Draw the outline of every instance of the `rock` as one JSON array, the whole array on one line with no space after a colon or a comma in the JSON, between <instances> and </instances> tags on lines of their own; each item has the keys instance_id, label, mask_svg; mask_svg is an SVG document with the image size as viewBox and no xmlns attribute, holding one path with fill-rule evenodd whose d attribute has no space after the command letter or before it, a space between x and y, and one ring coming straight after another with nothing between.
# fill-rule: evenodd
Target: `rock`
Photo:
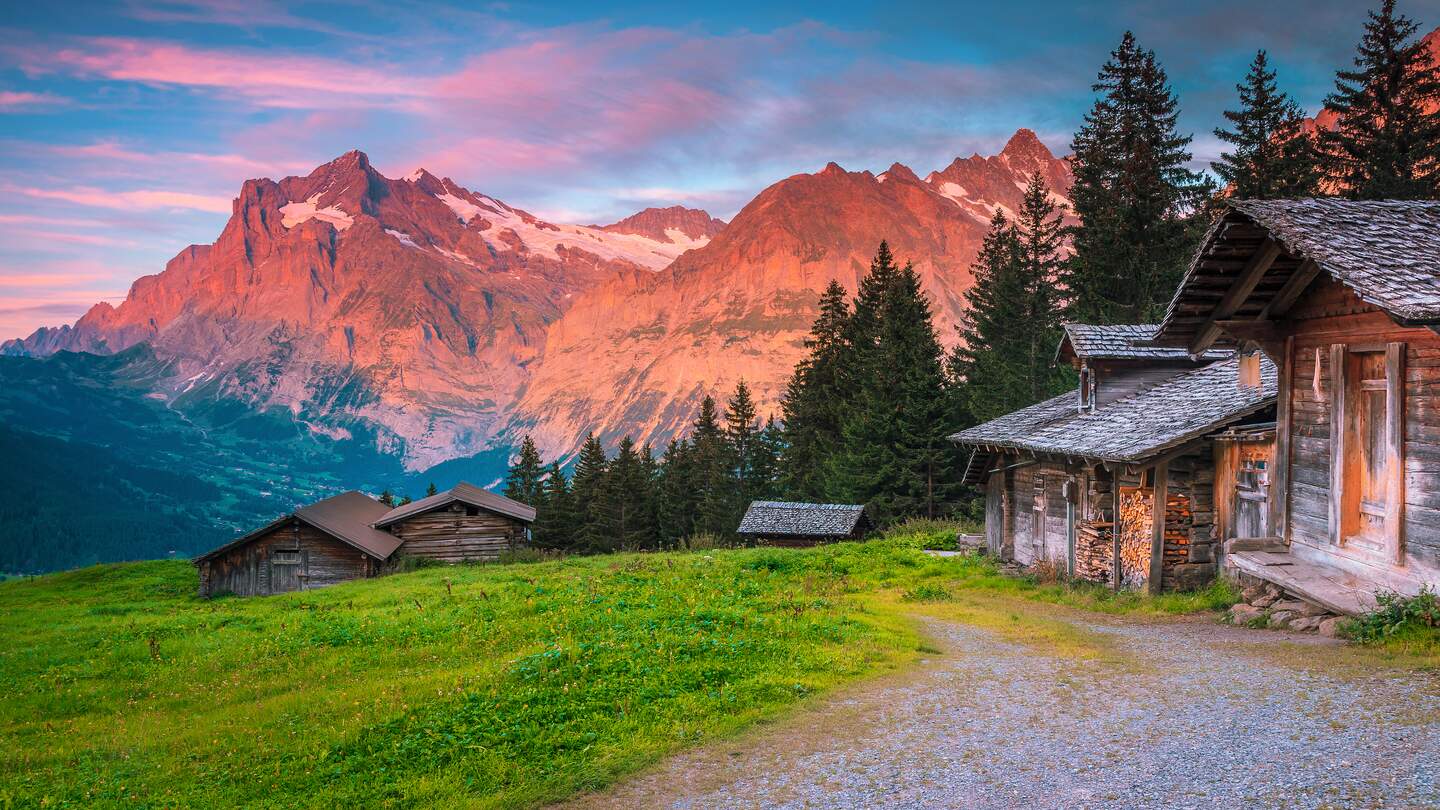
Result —
<instances>
[{"instance_id":1,"label":"rock","mask_svg":"<svg viewBox=\"0 0 1440 810\"><path fill-rule=\"evenodd\" d=\"M1268 608L1279 600L1279 595L1272 593L1267 589L1263 594L1250 601L1250 604L1262 608Z\"/></svg>"},{"instance_id":2,"label":"rock","mask_svg":"<svg viewBox=\"0 0 1440 810\"><path fill-rule=\"evenodd\" d=\"M1240 626L1246 626L1253 620L1264 617L1264 610L1249 604L1240 603L1231 607L1228 615L1231 623Z\"/></svg>"},{"instance_id":3,"label":"rock","mask_svg":"<svg viewBox=\"0 0 1440 810\"><path fill-rule=\"evenodd\" d=\"M1254 584L1243 589L1241 593L1242 602L1251 603L1257 598L1261 596L1264 592L1263 586L1259 584Z\"/></svg>"},{"instance_id":4,"label":"rock","mask_svg":"<svg viewBox=\"0 0 1440 810\"><path fill-rule=\"evenodd\" d=\"M1331 612L1323 606L1308 602L1302 602L1303 607L1300 610L1300 615L1308 617L1319 616L1323 617Z\"/></svg>"},{"instance_id":5,"label":"rock","mask_svg":"<svg viewBox=\"0 0 1440 810\"><path fill-rule=\"evenodd\" d=\"M1314 631L1325 618L1321 616L1298 616L1290 622L1288 630L1302 632Z\"/></svg>"},{"instance_id":6,"label":"rock","mask_svg":"<svg viewBox=\"0 0 1440 810\"><path fill-rule=\"evenodd\" d=\"M1306 603L1299 600L1291 599L1283 599L1272 604L1270 608L1275 611L1289 611L1297 615L1305 615L1304 610Z\"/></svg>"},{"instance_id":7,"label":"rock","mask_svg":"<svg viewBox=\"0 0 1440 810\"><path fill-rule=\"evenodd\" d=\"M1267 624L1270 629L1285 629L1289 624L1292 619L1296 618L1296 614L1292 611L1286 610L1281 610L1270 613Z\"/></svg>"},{"instance_id":8,"label":"rock","mask_svg":"<svg viewBox=\"0 0 1440 810\"><path fill-rule=\"evenodd\" d=\"M1346 621L1344 617L1336 616L1332 616L1322 620L1318 626L1318 631L1321 636L1332 638L1336 638L1340 637L1340 628L1344 621Z\"/></svg>"},{"instance_id":9,"label":"rock","mask_svg":"<svg viewBox=\"0 0 1440 810\"><path fill-rule=\"evenodd\" d=\"M1266 593L1272 595L1278 599L1284 595L1284 592L1282 588L1274 583L1270 582L1266 582L1264 586Z\"/></svg>"}]
</instances>

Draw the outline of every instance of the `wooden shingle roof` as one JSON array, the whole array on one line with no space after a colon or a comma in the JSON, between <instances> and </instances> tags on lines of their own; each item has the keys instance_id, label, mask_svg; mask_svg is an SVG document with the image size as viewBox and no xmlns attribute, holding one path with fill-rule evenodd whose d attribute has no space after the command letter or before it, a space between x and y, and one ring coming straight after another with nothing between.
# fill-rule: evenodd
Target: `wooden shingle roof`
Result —
<instances>
[{"instance_id":1,"label":"wooden shingle roof","mask_svg":"<svg viewBox=\"0 0 1440 810\"><path fill-rule=\"evenodd\" d=\"M1160 324L1135 324L1105 325L1074 323L1063 324L1064 336L1057 350L1057 358L1065 358L1068 349L1075 356L1082 359L1130 360L1187 359L1189 355L1185 348L1153 345L1149 343ZM1221 351L1209 354L1209 359L1222 359L1226 352Z\"/></svg>"},{"instance_id":2,"label":"wooden shingle roof","mask_svg":"<svg viewBox=\"0 0 1440 810\"><path fill-rule=\"evenodd\" d=\"M798 502L754 501L749 506L737 530L738 534L808 536L846 536L853 532L864 517L864 507L860 505L803 503Z\"/></svg>"},{"instance_id":3,"label":"wooden shingle roof","mask_svg":"<svg viewBox=\"0 0 1440 810\"><path fill-rule=\"evenodd\" d=\"M1317 272L1324 272L1405 325L1440 323L1440 201L1357 201L1325 198L1286 200L1229 200L1228 209L1211 227L1168 308L1155 340L1166 345L1199 347L1214 342L1214 332L1204 332L1214 322L1261 321L1282 315ZM1247 268L1259 271L1249 278ZM1266 248L1279 255L1265 256Z\"/></svg>"},{"instance_id":4,"label":"wooden shingle roof","mask_svg":"<svg viewBox=\"0 0 1440 810\"><path fill-rule=\"evenodd\" d=\"M374 526L381 527L391 525L406 518L457 502L510 517L526 523L534 522L536 515L536 508L467 483L462 482L450 489L391 509L376 520Z\"/></svg>"},{"instance_id":5,"label":"wooden shingle roof","mask_svg":"<svg viewBox=\"0 0 1440 810\"><path fill-rule=\"evenodd\" d=\"M302 507L197 558L196 562L207 559L247 542L293 519L303 522L379 560L385 560L401 545L401 539L372 527L372 523L390 510L385 504L359 491L350 491Z\"/></svg>"},{"instance_id":6,"label":"wooden shingle roof","mask_svg":"<svg viewBox=\"0 0 1440 810\"><path fill-rule=\"evenodd\" d=\"M1233 358L1179 374L1153 386L1090 411L1079 412L1073 391L950 436L955 442L989 450L1006 449L1125 463L1142 461L1224 427L1274 404L1277 388L1277 373L1273 364L1261 358L1261 384L1257 389L1238 385L1240 360Z\"/></svg>"}]
</instances>

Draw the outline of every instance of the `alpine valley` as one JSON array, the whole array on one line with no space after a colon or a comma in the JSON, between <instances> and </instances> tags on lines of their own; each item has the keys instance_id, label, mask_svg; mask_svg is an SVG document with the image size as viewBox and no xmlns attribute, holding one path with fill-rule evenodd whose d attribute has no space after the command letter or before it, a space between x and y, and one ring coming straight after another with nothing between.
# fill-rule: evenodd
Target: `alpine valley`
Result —
<instances>
[{"instance_id":1,"label":"alpine valley","mask_svg":"<svg viewBox=\"0 0 1440 810\"><path fill-rule=\"evenodd\" d=\"M24 517L0 514L0 571L36 571L115 559L190 553L299 502L347 488L420 493L428 483L496 482L523 434L533 435L547 459L570 460L587 433L594 430L609 447L626 434L658 445L685 429L707 393L723 399L742 377L752 386L762 415L774 412L816 313L819 293L832 278L853 291L881 239L920 272L944 341L953 342L974 258L994 211L1016 208L1029 176L1039 171L1062 203L1071 181L1069 165L1023 128L994 157L969 156L922 177L900 163L879 174L828 167L781 180L762 191L727 224L694 208L648 209L610 225L555 224L421 169L396 180L380 175L361 151L351 151L299 178L246 180L215 243L184 248L160 273L138 279L121 305L97 304L73 325L45 328L0 350L0 443L6 450L0 485L28 509ZM63 501L78 487L88 487L108 505L89 518L75 517ZM176 530L159 536L140 519L162 513Z\"/></svg>"}]
</instances>

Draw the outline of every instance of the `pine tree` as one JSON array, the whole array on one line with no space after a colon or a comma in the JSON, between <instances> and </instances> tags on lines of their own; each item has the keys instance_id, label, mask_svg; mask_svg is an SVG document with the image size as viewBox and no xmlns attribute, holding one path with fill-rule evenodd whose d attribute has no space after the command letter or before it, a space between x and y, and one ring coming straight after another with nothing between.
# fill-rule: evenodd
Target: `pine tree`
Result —
<instances>
[{"instance_id":1,"label":"pine tree","mask_svg":"<svg viewBox=\"0 0 1440 810\"><path fill-rule=\"evenodd\" d=\"M573 535L571 547L581 552L590 553L607 550L613 540L604 534L603 515L603 486L607 463L604 449L593 432L588 435L577 460L570 484L571 500L573 507Z\"/></svg>"},{"instance_id":2,"label":"pine tree","mask_svg":"<svg viewBox=\"0 0 1440 810\"><path fill-rule=\"evenodd\" d=\"M642 447L639 454L641 478L643 482L643 506L644 510L637 548L648 550L658 550L661 546L660 523L660 496L661 474L660 466L654 455L652 445L647 442Z\"/></svg>"},{"instance_id":3,"label":"pine tree","mask_svg":"<svg viewBox=\"0 0 1440 810\"><path fill-rule=\"evenodd\" d=\"M959 325L960 339L949 360L956 402L951 416L960 426L986 421L1028 405L1028 383L1022 358L1027 346L1024 312L1027 295L1019 259L1020 247L1017 232L1001 211L997 209L972 269L974 283L966 293L966 306Z\"/></svg>"},{"instance_id":4,"label":"pine tree","mask_svg":"<svg viewBox=\"0 0 1440 810\"><path fill-rule=\"evenodd\" d=\"M1319 191L1318 157L1313 137L1302 130L1305 117L1299 105L1277 88L1275 71L1269 69L1266 50L1259 50L1254 58L1244 83L1236 85L1240 101L1240 109L1222 113L1234 127L1233 131L1217 127L1213 134L1235 148L1210 165L1235 197L1243 199L1291 198L1313 196Z\"/></svg>"},{"instance_id":5,"label":"pine tree","mask_svg":"<svg viewBox=\"0 0 1440 810\"><path fill-rule=\"evenodd\" d=\"M383 490L378 499L382 503L393 508L397 505L396 497L388 487Z\"/></svg>"},{"instance_id":6,"label":"pine tree","mask_svg":"<svg viewBox=\"0 0 1440 810\"><path fill-rule=\"evenodd\" d=\"M845 287L832 280L820 298L819 313L806 340L807 355L797 366L788 384L782 404L783 438L777 474L779 491L787 498L803 501L828 501L824 466L840 444L844 400L841 381L850 355L846 338L850 313Z\"/></svg>"},{"instance_id":7,"label":"pine tree","mask_svg":"<svg viewBox=\"0 0 1440 810\"><path fill-rule=\"evenodd\" d=\"M746 384L742 378L738 383L734 394L728 402L725 416L727 444L730 450L737 484L735 499L739 504L739 512L765 488L764 472L758 469L761 437L758 417L753 398ZM735 514L738 525L739 514Z\"/></svg>"},{"instance_id":8,"label":"pine tree","mask_svg":"<svg viewBox=\"0 0 1440 810\"><path fill-rule=\"evenodd\" d=\"M428 484L426 491L426 497L432 496L437 494L438 490L435 484L432 482Z\"/></svg>"},{"instance_id":9,"label":"pine tree","mask_svg":"<svg viewBox=\"0 0 1440 810\"><path fill-rule=\"evenodd\" d=\"M694 463L689 443L682 439L671 439L661 460L656 512L659 524L660 542L667 548L678 548L695 530L695 516L698 509L698 498Z\"/></svg>"},{"instance_id":10,"label":"pine tree","mask_svg":"<svg viewBox=\"0 0 1440 810\"><path fill-rule=\"evenodd\" d=\"M1029 181L1016 222L1016 256L1024 293L1022 314L1025 355L1021 358L1027 388L1025 392L1026 404L1041 401L1057 394L1071 383L1069 369L1058 367L1053 356L1062 336L1063 306L1058 286L1064 264L1062 256L1065 232L1060 213L1041 174L1037 171Z\"/></svg>"},{"instance_id":11,"label":"pine tree","mask_svg":"<svg viewBox=\"0 0 1440 810\"><path fill-rule=\"evenodd\" d=\"M957 494L956 481L958 466L954 445L946 438L951 429L941 348L935 334L929 302L911 265L898 269L883 242L869 275L862 281L855 311L869 311L870 327L854 331L857 373L848 376L855 388L843 425L841 450L830 468L835 491L851 502L866 504L874 518L883 524L907 515L939 515L949 511Z\"/></svg>"},{"instance_id":12,"label":"pine tree","mask_svg":"<svg viewBox=\"0 0 1440 810\"><path fill-rule=\"evenodd\" d=\"M697 512L694 528L695 533L706 532L727 537L737 526L729 524L735 498L736 479L730 462L731 453L713 398L707 395L702 401L700 413L694 425L691 441L693 483L697 494Z\"/></svg>"},{"instance_id":13,"label":"pine tree","mask_svg":"<svg viewBox=\"0 0 1440 810\"><path fill-rule=\"evenodd\" d=\"M1432 199L1440 196L1440 70L1424 42L1415 38L1420 27L1406 16L1396 14L1394 0L1383 0L1379 13L1370 12L1352 69L1338 72L1335 92L1325 99L1325 108L1337 115L1336 129L1321 133L1323 159L1329 181L1351 199Z\"/></svg>"},{"instance_id":14,"label":"pine tree","mask_svg":"<svg viewBox=\"0 0 1440 810\"><path fill-rule=\"evenodd\" d=\"M1098 323L1135 323L1158 317L1179 280L1203 224L1189 218L1213 191L1213 186L1188 168L1190 137L1177 134L1178 103L1153 52L1140 48L1129 31L1101 69L1093 89L1100 94L1072 142L1074 179L1070 195L1079 224L1072 232L1073 254L1066 267L1065 285L1071 297L1070 319Z\"/></svg>"},{"instance_id":15,"label":"pine tree","mask_svg":"<svg viewBox=\"0 0 1440 810\"><path fill-rule=\"evenodd\" d=\"M515 461L509 468L504 493L507 497L532 506L540 504L544 478L546 473L543 462L535 444L530 436L526 435L523 439L520 450Z\"/></svg>"},{"instance_id":16,"label":"pine tree","mask_svg":"<svg viewBox=\"0 0 1440 810\"><path fill-rule=\"evenodd\" d=\"M785 450L784 431L771 415L757 435L756 448L751 469L752 482L749 500L772 500L778 498L779 461Z\"/></svg>"},{"instance_id":17,"label":"pine tree","mask_svg":"<svg viewBox=\"0 0 1440 810\"><path fill-rule=\"evenodd\" d=\"M638 550L653 547L654 527L652 520L650 486L646 470L631 438L627 436L620 441L615 457L608 462L602 477L596 511L599 527L597 535L601 540L595 551Z\"/></svg>"},{"instance_id":18,"label":"pine tree","mask_svg":"<svg viewBox=\"0 0 1440 810\"><path fill-rule=\"evenodd\" d=\"M573 499L569 484L557 461L550 465L544 482L541 508L537 508L536 521L532 532L535 543L542 548L566 550L574 548L575 528L575 515Z\"/></svg>"}]
</instances>

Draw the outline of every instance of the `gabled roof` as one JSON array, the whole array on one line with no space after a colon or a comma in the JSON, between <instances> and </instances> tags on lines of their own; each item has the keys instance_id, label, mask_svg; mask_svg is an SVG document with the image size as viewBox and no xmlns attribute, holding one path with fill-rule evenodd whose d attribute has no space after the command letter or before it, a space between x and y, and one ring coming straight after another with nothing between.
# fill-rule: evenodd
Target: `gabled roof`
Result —
<instances>
[{"instance_id":1,"label":"gabled roof","mask_svg":"<svg viewBox=\"0 0 1440 810\"><path fill-rule=\"evenodd\" d=\"M390 525L409 517L457 502L503 515L528 523L533 522L537 513L533 507L461 481L452 489L393 508L374 521L374 526L378 528Z\"/></svg>"},{"instance_id":2,"label":"gabled roof","mask_svg":"<svg viewBox=\"0 0 1440 810\"><path fill-rule=\"evenodd\" d=\"M377 559L386 560L402 542L399 538L372 527L372 523L390 509L385 504L358 491L349 491L300 508L197 558L196 562L208 559L256 538L293 519L297 519Z\"/></svg>"},{"instance_id":3,"label":"gabled roof","mask_svg":"<svg viewBox=\"0 0 1440 810\"><path fill-rule=\"evenodd\" d=\"M1285 251L1247 296L1245 307L1231 318L1252 318L1266 313L1266 305L1278 296L1284 298L1285 283L1306 260L1403 324L1415 325L1440 321L1440 201L1362 201L1322 198L1286 200L1228 200L1228 211L1211 227L1169 306L1156 339L1171 346L1187 343L1218 300L1238 280L1238 269L1268 236Z\"/></svg>"},{"instance_id":4,"label":"gabled roof","mask_svg":"<svg viewBox=\"0 0 1440 810\"><path fill-rule=\"evenodd\" d=\"M1158 328L1159 324L1135 324L1105 325L1074 323L1063 324L1064 335L1057 349L1056 360L1065 358L1067 347L1074 356L1083 359L1140 360L1188 360L1191 356L1182 348L1148 345ZM1229 353L1224 351L1208 352L1205 357L1212 360L1222 359Z\"/></svg>"},{"instance_id":5,"label":"gabled roof","mask_svg":"<svg viewBox=\"0 0 1440 810\"><path fill-rule=\"evenodd\" d=\"M849 536L865 516L863 505L801 503L797 502L754 501L749 506L737 530L738 534L812 536Z\"/></svg>"},{"instance_id":6,"label":"gabled roof","mask_svg":"<svg viewBox=\"0 0 1440 810\"><path fill-rule=\"evenodd\" d=\"M1271 405L1276 398L1277 378L1275 366L1262 357L1260 388L1239 387L1239 358L1233 358L1180 374L1134 394L1089 411L1079 412L1073 391L950 436L953 441L978 447L1026 450L1031 452L1127 463L1147 459L1244 418Z\"/></svg>"}]
</instances>

